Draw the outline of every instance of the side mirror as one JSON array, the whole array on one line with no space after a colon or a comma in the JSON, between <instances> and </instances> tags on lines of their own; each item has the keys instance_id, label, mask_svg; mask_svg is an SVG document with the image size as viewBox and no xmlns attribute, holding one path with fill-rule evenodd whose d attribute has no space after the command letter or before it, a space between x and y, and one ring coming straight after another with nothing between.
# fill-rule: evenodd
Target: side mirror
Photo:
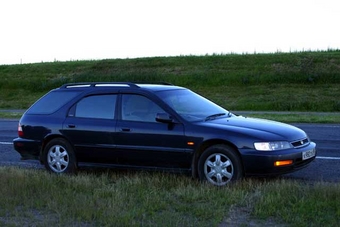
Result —
<instances>
[{"instance_id":1,"label":"side mirror","mask_svg":"<svg viewBox=\"0 0 340 227\"><path fill-rule=\"evenodd\" d=\"M156 116L156 120L157 122L166 123L173 123L173 119L169 114L165 113L157 113Z\"/></svg>"}]
</instances>

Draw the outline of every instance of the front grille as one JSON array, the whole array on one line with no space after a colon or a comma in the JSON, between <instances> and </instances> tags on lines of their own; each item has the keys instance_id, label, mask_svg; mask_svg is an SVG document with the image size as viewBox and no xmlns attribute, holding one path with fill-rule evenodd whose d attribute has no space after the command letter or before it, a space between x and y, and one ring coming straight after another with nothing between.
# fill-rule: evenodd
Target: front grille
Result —
<instances>
[{"instance_id":1,"label":"front grille","mask_svg":"<svg viewBox=\"0 0 340 227\"><path fill-rule=\"evenodd\" d=\"M290 143L292 144L294 148L297 148L305 146L309 144L309 139L307 138L306 138L296 141Z\"/></svg>"}]
</instances>

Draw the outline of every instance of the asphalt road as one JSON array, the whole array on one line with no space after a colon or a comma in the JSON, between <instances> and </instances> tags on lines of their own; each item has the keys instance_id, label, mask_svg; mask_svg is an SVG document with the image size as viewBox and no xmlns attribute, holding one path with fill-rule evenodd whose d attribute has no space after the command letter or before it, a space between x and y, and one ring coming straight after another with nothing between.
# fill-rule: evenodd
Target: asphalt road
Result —
<instances>
[{"instance_id":1,"label":"asphalt road","mask_svg":"<svg viewBox=\"0 0 340 227\"><path fill-rule=\"evenodd\" d=\"M316 142L317 146L317 156L314 162L311 163L308 167L294 173L283 175L284 178L300 180L334 182L340 182L340 124L292 124L304 130L308 134L312 141ZM0 165L13 165L18 166L42 168L38 161L21 161L18 153L13 148L12 140L17 136L17 132L18 120L0 120Z\"/></svg>"}]
</instances>

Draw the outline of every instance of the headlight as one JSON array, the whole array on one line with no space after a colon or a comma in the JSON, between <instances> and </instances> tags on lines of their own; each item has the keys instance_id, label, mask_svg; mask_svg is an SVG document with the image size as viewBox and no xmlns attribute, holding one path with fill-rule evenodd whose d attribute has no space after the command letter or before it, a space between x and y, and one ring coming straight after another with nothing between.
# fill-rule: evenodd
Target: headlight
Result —
<instances>
[{"instance_id":1,"label":"headlight","mask_svg":"<svg viewBox=\"0 0 340 227\"><path fill-rule=\"evenodd\" d=\"M291 146L289 142L285 141L279 141L277 142L258 142L254 143L254 146L256 150L263 151L275 151L280 150L287 149L291 148Z\"/></svg>"}]
</instances>

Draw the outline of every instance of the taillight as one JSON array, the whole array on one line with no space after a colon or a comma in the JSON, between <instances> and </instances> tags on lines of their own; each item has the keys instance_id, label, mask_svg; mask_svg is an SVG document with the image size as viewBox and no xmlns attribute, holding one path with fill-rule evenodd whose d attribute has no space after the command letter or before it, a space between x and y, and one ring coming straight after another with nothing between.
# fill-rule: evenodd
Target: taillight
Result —
<instances>
[{"instance_id":1,"label":"taillight","mask_svg":"<svg viewBox=\"0 0 340 227\"><path fill-rule=\"evenodd\" d=\"M24 132L23 132L22 127L19 122L18 129L18 135L19 137L23 137L24 136Z\"/></svg>"}]
</instances>

